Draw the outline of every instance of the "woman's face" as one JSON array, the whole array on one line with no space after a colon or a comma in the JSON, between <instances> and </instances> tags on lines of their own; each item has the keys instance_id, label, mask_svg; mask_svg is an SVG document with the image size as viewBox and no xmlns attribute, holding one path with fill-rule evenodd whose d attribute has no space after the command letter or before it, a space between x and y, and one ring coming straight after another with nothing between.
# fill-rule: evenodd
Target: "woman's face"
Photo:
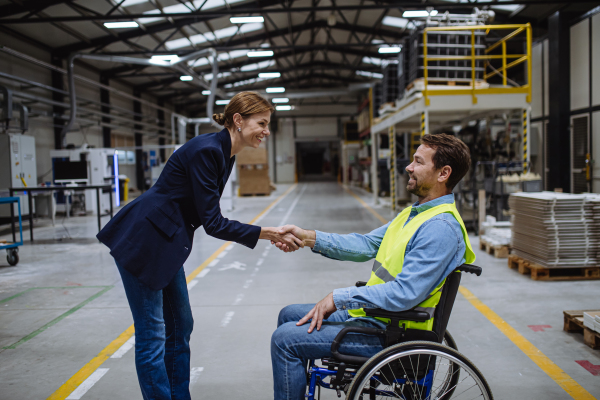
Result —
<instances>
[{"instance_id":1,"label":"woman's face","mask_svg":"<svg viewBox=\"0 0 600 400\"><path fill-rule=\"evenodd\" d=\"M262 141L266 139L270 134L268 126L270 121L271 111L265 111L265 112L254 114L246 118L242 118L239 114L234 115L234 121L236 121L236 126L240 127L242 138L246 146L249 147L258 148Z\"/></svg>"}]
</instances>

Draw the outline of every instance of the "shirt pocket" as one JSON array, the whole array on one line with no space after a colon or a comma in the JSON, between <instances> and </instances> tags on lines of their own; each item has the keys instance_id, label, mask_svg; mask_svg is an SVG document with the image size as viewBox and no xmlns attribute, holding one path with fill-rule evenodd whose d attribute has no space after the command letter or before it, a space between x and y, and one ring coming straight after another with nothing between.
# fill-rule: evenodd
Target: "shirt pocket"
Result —
<instances>
[{"instance_id":1,"label":"shirt pocket","mask_svg":"<svg viewBox=\"0 0 600 400\"><path fill-rule=\"evenodd\" d=\"M145 216L150 222L170 239L171 239L176 232L180 227L177 223L176 223L162 210L158 207L154 206L152 210Z\"/></svg>"}]
</instances>

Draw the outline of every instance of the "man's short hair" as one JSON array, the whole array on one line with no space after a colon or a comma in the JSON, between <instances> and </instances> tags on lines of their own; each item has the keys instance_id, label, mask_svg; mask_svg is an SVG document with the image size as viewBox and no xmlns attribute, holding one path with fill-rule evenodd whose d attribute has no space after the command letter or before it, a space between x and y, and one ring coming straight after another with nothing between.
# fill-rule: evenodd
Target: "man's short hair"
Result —
<instances>
[{"instance_id":1,"label":"man's short hair","mask_svg":"<svg viewBox=\"0 0 600 400\"><path fill-rule=\"evenodd\" d=\"M436 169L440 169L447 165L451 167L452 171L446 183L447 188L453 189L460 180L465 176L469 169L471 164L470 151L466 144L461 140L454 136L443 133L441 134L427 134L421 137L421 144L425 145L435 150L433 157L433 162Z\"/></svg>"}]
</instances>

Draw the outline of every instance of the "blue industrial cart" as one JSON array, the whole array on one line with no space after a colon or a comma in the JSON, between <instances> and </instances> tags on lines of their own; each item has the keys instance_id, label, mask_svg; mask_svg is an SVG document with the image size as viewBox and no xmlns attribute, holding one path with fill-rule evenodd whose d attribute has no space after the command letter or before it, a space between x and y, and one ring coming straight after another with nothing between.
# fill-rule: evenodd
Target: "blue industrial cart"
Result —
<instances>
[{"instance_id":1,"label":"blue industrial cart","mask_svg":"<svg viewBox=\"0 0 600 400\"><path fill-rule=\"evenodd\" d=\"M5 244L0 244L0 250L6 249L7 253L7 261L11 266L15 266L19 261L18 251L18 247L23 245L23 235L22 220L20 202L20 197L0 197L0 204L10 204L11 212L11 223L13 242ZM19 230L20 236L20 240L18 243L16 240L16 234L14 222L14 211L12 203L17 203L18 207Z\"/></svg>"}]
</instances>

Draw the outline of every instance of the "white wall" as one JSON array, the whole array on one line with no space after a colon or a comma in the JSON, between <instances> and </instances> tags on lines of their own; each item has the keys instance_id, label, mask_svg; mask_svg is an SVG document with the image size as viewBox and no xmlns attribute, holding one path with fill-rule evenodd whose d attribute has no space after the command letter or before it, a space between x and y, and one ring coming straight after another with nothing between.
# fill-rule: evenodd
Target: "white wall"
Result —
<instances>
[{"instance_id":1,"label":"white wall","mask_svg":"<svg viewBox=\"0 0 600 400\"><path fill-rule=\"evenodd\" d=\"M589 24L590 20L587 19L571 27L570 32L570 81L571 103L571 110L574 110L589 107L589 45Z\"/></svg>"}]
</instances>

